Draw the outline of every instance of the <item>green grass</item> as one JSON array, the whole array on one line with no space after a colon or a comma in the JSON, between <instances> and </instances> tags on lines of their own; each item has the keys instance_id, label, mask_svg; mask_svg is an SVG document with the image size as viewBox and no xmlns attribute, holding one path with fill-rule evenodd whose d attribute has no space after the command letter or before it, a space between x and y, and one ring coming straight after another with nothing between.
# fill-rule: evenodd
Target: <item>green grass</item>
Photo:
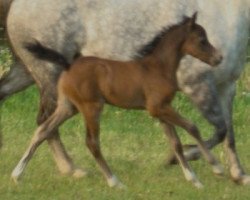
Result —
<instances>
[{"instance_id":1,"label":"green grass","mask_svg":"<svg viewBox=\"0 0 250 200\"><path fill-rule=\"evenodd\" d=\"M10 50L3 45L2 46L1 39L0 37L0 77L7 71L12 62L10 51Z\"/></svg>"},{"instance_id":2,"label":"green grass","mask_svg":"<svg viewBox=\"0 0 250 200\"><path fill-rule=\"evenodd\" d=\"M127 186L127 190L112 189L108 187L93 158L87 149L84 142L84 127L80 116L76 116L61 127L61 137L67 149L77 165L88 170L89 175L81 179L75 179L71 177L61 176L57 170L50 152L46 143L40 146L25 172L19 184L15 185L10 179L11 172L24 152L36 127L35 122L38 106L38 93L34 86L23 92L12 96L2 104L0 112L1 116L1 130L3 134L3 146L0 152L0 199L12 200L16 199L21 200L79 200L159 200L163 199L184 200L238 200L246 200L250 198L249 186L238 186L229 180L228 170L226 166L225 177L217 177L212 174L211 169L203 159L195 162L191 162L192 167L205 186L203 190L198 190L185 180L182 172L179 166L165 168L164 165L170 146L158 122L149 117L145 112L137 111L127 111L107 106L103 112L101 124L101 144L104 155L113 170L120 180ZM246 171L250 174L250 152L248 148L250 144L249 127L250 115L250 65L248 64L238 84L238 88L234 106L234 120L237 146L241 161ZM178 95L175 101L175 107L198 125L204 137L208 137L213 130L187 100L184 96ZM213 151L225 167L226 161L222 144ZM183 142L192 142L184 131L178 129ZM8 53L3 56L9 61Z\"/></svg>"}]
</instances>

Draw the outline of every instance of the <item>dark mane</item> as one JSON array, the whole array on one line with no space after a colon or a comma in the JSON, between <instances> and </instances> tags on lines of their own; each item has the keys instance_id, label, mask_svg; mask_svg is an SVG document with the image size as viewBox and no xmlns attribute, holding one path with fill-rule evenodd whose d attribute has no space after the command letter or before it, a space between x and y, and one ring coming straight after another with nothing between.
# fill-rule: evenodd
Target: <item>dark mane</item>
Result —
<instances>
[{"instance_id":1,"label":"dark mane","mask_svg":"<svg viewBox=\"0 0 250 200\"><path fill-rule=\"evenodd\" d=\"M181 25L182 25L187 22L190 18L186 16L184 16L181 22L168 27L164 27L150 42L145 45L144 45L139 49L135 58L141 58L150 54L151 54L156 47L164 36L171 30L172 30Z\"/></svg>"}]
</instances>

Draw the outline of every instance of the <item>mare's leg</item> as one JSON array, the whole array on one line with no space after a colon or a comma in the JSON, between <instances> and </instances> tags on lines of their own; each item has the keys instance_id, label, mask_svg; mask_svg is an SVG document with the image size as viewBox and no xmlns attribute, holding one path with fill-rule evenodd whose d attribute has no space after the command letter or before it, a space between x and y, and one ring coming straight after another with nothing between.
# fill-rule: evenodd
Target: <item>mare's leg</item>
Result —
<instances>
[{"instance_id":1,"label":"mare's leg","mask_svg":"<svg viewBox=\"0 0 250 200\"><path fill-rule=\"evenodd\" d=\"M30 74L28 73L23 64L17 61L15 61L8 72L1 77L0 82L0 100L1 102L4 98L5 99L13 94L25 89L34 83L34 81Z\"/></svg>"},{"instance_id":2,"label":"mare's leg","mask_svg":"<svg viewBox=\"0 0 250 200\"><path fill-rule=\"evenodd\" d=\"M173 108L169 106L165 106L163 109L154 107L149 108L151 115L156 117L160 119L162 122L169 123L176 125L183 128L184 129L197 141L199 149L204 156L207 161L212 165L213 171L216 174L222 174L223 172L222 168L218 162L208 149L206 145L203 141L200 135L200 133L196 126L192 123L180 116Z\"/></svg>"},{"instance_id":3,"label":"mare's leg","mask_svg":"<svg viewBox=\"0 0 250 200\"><path fill-rule=\"evenodd\" d=\"M123 186L112 172L109 167L103 156L100 148L99 133L100 132L99 127L99 120L103 105L103 103L95 102L91 102L93 103L80 103L82 104L78 106L78 108L83 114L85 119L87 132L86 135L86 142L87 146L97 162L110 187L114 187L114 186L118 187L122 187Z\"/></svg>"},{"instance_id":4,"label":"mare's leg","mask_svg":"<svg viewBox=\"0 0 250 200\"><path fill-rule=\"evenodd\" d=\"M71 103L64 99L65 100L59 102L55 112L43 123L37 128L29 146L19 162L13 171L11 175L14 181L17 181L20 176L24 170L29 161L32 157L39 145L45 140L54 136L52 135L55 134L54 129L57 129L59 126L61 124L67 119L74 115L75 111L72 107Z\"/></svg>"},{"instance_id":5,"label":"mare's leg","mask_svg":"<svg viewBox=\"0 0 250 200\"><path fill-rule=\"evenodd\" d=\"M243 184L250 184L250 176L245 174L245 173L241 165L237 154L235 142L233 124L233 119L232 121L233 116L232 112L233 106L233 101L235 94L235 82L231 82L233 83L229 84L222 88L220 95L221 103L223 108L223 112L225 117L228 129L228 130L225 141L225 149L228 155L230 167L230 172L232 179L238 183Z\"/></svg>"},{"instance_id":6,"label":"mare's leg","mask_svg":"<svg viewBox=\"0 0 250 200\"><path fill-rule=\"evenodd\" d=\"M176 157L179 162L185 176L185 178L189 181L190 181L198 188L202 188L203 186L197 178L195 174L192 170L185 158L183 154L182 144L181 143L179 137L178 137L174 127L170 124L166 123L163 124L165 130L165 134L169 137L174 153Z\"/></svg>"}]
</instances>

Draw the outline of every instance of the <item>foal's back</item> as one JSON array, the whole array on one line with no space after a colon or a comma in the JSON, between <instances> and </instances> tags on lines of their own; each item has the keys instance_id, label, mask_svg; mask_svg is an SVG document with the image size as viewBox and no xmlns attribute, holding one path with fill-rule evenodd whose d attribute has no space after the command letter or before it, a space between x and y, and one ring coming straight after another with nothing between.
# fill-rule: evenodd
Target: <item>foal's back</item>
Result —
<instances>
[{"instance_id":1,"label":"foal's back","mask_svg":"<svg viewBox=\"0 0 250 200\"><path fill-rule=\"evenodd\" d=\"M102 101L115 105L119 105L121 107L128 107L132 103L134 107L138 107L138 103L131 101L137 99L141 106L143 99L142 84L142 75L141 71L135 62L122 62L110 60L103 59L94 57L81 57L71 66L69 70L64 72L61 77L59 87L63 89L63 93L72 101L78 100L77 104L81 104L87 101L97 102Z\"/></svg>"},{"instance_id":2,"label":"foal's back","mask_svg":"<svg viewBox=\"0 0 250 200\"><path fill-rule=\"evenodd\" d=\"M161 74L154 62L149 60L149 63L144 63L139 60L124 62L93 57L81 57L72 64L69 70L63 72L59 82L59 87L68 98L75 103L81 104L87 101L100 101L121 107L126 108L140 109L145 108L146 101L145 98L151 90L152 91L156 92L161 89L161 93L165 94L164 89L166 91L167 80Z\"/></svg>"}]
</instances>

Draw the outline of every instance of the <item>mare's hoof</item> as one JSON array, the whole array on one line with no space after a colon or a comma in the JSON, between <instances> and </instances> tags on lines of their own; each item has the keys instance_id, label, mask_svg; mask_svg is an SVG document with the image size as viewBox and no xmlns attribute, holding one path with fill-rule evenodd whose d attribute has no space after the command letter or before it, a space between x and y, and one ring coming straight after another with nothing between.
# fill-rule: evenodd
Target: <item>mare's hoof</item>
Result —
<instances>
[{"instance_id":1,"label":"mare's hoof","mask_svg":"<svg viewBox=\"0 0 250 200\"><path fill-rule=\"evenodd\" d=\"M15 185L18 185L19 183L19 178L15 176L11 176L11 179Z\"/></svg>"},{"instance_id":2,"label":"mare's hoof","mask_svg":"<svg viewBox=\"0 0 250 200\"><path fill-rule=\"evenodd\" d=\"M196 188L199 189L203 189L204 187L202 183L201 182L197 180L198 181L196 181L193 183Z\"/></svg>"},{"instance_id":3,"label":"mare's hoof","mask_svg":"<svg viewBox=\"0 0 250 200\"><path fill-rule=\"evenodd\" d=\"M72 174L73 177L76 178L81 178L87 175L87 172L85 170L79 169L74 169L73 173Z\"/></svg>"}]
</instances>

